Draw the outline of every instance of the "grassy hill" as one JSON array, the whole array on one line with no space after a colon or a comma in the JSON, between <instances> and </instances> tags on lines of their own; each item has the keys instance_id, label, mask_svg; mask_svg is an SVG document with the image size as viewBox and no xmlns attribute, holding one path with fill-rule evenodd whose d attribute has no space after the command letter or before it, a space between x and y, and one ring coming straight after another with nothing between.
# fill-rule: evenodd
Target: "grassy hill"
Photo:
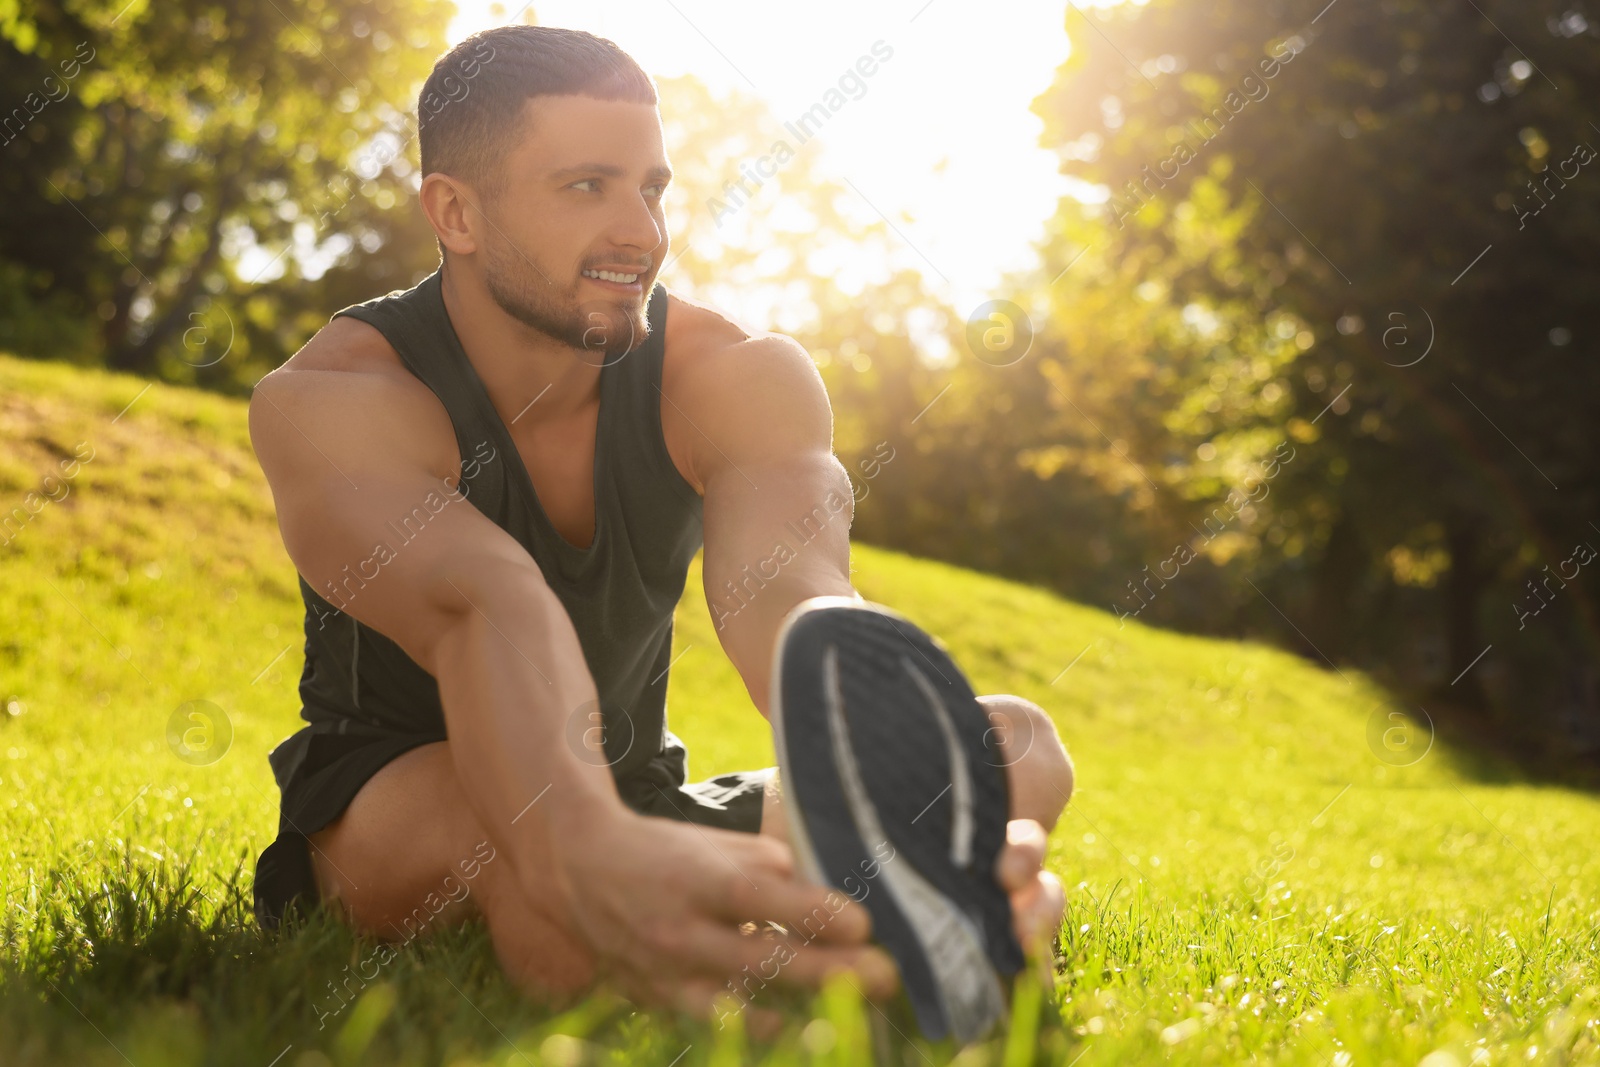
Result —
<instances>
[{"instance_id":1,"label":"grassy hill","mask_svg":"<svg viewBox=\"0 0 1600 1067\"><path fill-rule=\"evenodd\" d=\"M6 897L0 959L0 1062L301 1067L353 1064L801 1063L946 1062L957 1050L910 1041L904 1012L881 1013L837 989L804 1006L776 1042L756 1042L600 997L558 1014L523 1003L498 977L481 928L409 947L331 1021L316 1008L372 947L323 922L282 940L262 937L247 914L252 863L276 826L276 793L264 753L298 724L299 620L295 582L247 436L242 403L120 376L0 357L0 884ZM1429 744L1425 709L1402 708L1362 676L1320 670L1278 650L1154 631L1027 587L858 545L854 579L864 596L894 606L945 640L980 692L1016 692L1053 713L1078 763L1080 787L1054 838L1049 862L1070 888L1056 988L1039 1001L1020 995L1011 1032L958 1057L965 1063L1284 1062L1354 1064L1600 1063L1600 863L1594 847L1600 803L1588 795L1520 782L1508 766ZM694 777L772 762L770 741L715 639L695 572L681 607L669 701L673 728L689 741ZM215 704L208 762L185 763L168 743L173 714L193 700Z\"/></svg>"}]
</instances>

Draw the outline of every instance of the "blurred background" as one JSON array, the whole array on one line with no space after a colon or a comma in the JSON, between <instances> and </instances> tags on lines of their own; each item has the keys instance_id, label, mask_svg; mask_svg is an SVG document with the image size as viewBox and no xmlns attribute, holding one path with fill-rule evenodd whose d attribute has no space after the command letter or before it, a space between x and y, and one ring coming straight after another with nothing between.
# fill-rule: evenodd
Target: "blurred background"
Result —
<instances>
[{"instance_id":1,"label":"blurred background","mask_svg":"<svg viewBox=\"0 0 1600 1067\"><path fill-rule=\"evenodd\" d=\"M1368 671L1439 724L1554 774L1600 763L1600 446L1600 14L1581 0L1122 3L815 2L772 11L720 0L592 4L324 0L0 3L0 352L113 369L241 397L345 305L411 285L437 266L436 244L416 203L415 95L438 54L473 31L514 21L580 27L615 40L656 77L676 181L667 201L674 246L664 283L805 344L826 379L837 416L836 450L858 485L855 539L1039 584L1138 624L1263 639L1325 664Z\"/></svg>"}]
</instances>

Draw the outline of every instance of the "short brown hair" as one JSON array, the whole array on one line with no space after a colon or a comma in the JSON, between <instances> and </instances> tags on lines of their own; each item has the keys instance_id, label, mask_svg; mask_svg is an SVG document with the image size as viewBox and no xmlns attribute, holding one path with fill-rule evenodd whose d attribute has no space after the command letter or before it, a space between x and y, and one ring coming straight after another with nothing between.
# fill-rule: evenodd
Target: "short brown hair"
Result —
<instances>
[{"instance_id":1,"label":"short brown hair","mask_svg":"<svg viewBox=\"0 0 1600 1067\"><path fill-rule=\"evenodd\" d=\"M519 130L519 120L525 100L542 95L573 95L656 105L655 84L631 57L610 40L582 31L552 27L516 25L484 30L465 39L439 59L419 94L418 117L420 161L423 176L439 171L472 183L485 196L494 196L500 187L502 162Z\"/></svg>"}]
</instances>

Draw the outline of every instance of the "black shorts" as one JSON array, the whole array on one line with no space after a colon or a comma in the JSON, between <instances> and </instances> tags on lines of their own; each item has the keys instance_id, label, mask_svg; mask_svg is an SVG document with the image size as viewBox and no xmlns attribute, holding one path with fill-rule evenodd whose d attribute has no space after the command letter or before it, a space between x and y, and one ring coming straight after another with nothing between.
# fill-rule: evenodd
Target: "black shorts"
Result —
<instances>
[{"instance_id":1,"label":"black shorts","mask_svg":"<svg viewBox=\"0 0 1600 1067\"><path fill-rule=\"evenodd\" d=\"M371 777L395 758L419 746L446 740L444 736L387 732L347 721L306 726L268 754L281 794L278 837L258 858L253 895L257 922L265 929L277 929L289 905L298 902L308 910L320 902L310 858L308 837L337 819ZM703 782L686 783L687 754L682 742L668 731L662 751L642 769L616 782L620 798L637 813L752 834L760 831L764 792L774 768L720 775Z\"/></svg>"}]
</instances>

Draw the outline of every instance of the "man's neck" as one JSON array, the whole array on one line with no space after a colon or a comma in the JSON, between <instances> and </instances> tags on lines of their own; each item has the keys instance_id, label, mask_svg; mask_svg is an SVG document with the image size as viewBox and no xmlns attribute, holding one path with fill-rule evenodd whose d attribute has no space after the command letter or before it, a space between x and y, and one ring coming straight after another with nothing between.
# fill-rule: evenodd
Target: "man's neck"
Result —
<instances>
[{"instance_id":1,"label":"man's neck","mask_svg":"<svg viewBox=\"0 0 1600 1067\"><path fill-rule=\"evenodd\" d=\"M507 314L480 284L461 285L455 267L442 270L442 295L450 321L471 364L483 382L493 404L507 426L565 422L598 404L600 395L599 356L587 355Z\"/></svg>"}]
</instances>

